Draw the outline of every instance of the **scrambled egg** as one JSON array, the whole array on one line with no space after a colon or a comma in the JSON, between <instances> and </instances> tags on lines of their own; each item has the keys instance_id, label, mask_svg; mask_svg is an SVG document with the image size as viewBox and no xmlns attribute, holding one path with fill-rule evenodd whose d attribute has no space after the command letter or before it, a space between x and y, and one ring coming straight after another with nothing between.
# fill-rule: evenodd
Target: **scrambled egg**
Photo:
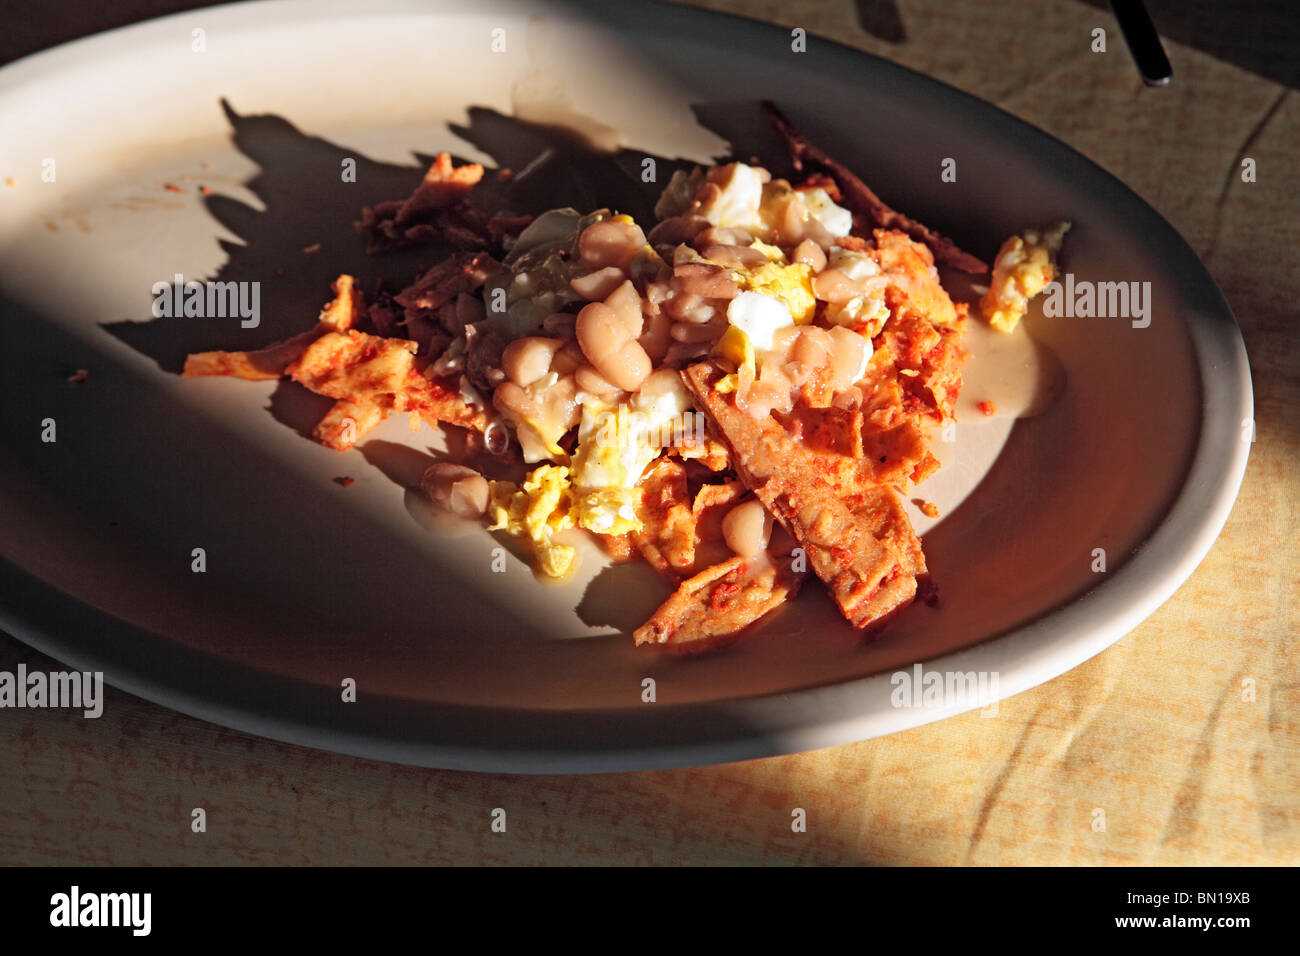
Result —
<instances>
[{"instance_id":1,"label":"scrambled egg","mask_svg":"<svg viewBox=\"0 0 1300 956\"><path fill-rule=\"evenodd\" d=\"M576 550L571 546L554 544L553 535L574 526L569 467L542 464L531 472L521 487L516 487L512 482L489 482L490 498L488 513L492 520L489 530L505 530L512 535L529 538L534 546L540 569L549 577L564 578L572 568L576 557Z\"/></svg>"},{"instance_id":2,"label":"scrambled egg","mask_svg":"<svg viewBox=\"0 0 1300 956\"><path fill-rule=\"evenodd\" d=\"M679 170L674 174L655 207L655 215L661 219L685 214L698 197L702 203L695 211L713 226L721 228L741 228L760 238L768 239L796 192L785 180L765 180L766 173L757 168L741 163L732 163L705 171L697 167L691 171ZM797 191L803 202L805 227L827 246L836 238L848 235L852 226L852 213L835 203L822 187ZM719 192L701 196L701 189L706 183L716 186Z\"/></svg>"},{"instance_id":3,"label":"scrambled egg","mask_svg":"<svg viewBox=\"0 0 1300 956\"><path fill-rule=\"evenodd\" d=\"M729 326L715 346L715 354L729 361L739 369L748 368L751 374L755 373L757 352L773 348L775 332L780 328L811 323L818 304L812 286L812 268L804 263L788 263L778 248L756 240L752 245L767 256L769 261L751 270L738 270L732 274L742 290L728 305L727 316ZM721 378L716 387L723 392L734 391L739 379L734 373Z\"/></svg>"},{"instance_id":4,"label":"scrambled egg","mask_svg":"<svg viewBox=\"0 0 1300 956\"><path fill-rule=\"evenodd\" d=\"M748 346L756 351L771 349L774 343L775 331L795 324L791 311L783 300L757 291L745 291L735 296L728 305L727 317L730 328L726 331L733 334L737 332L743 335Z\"/></svg>"},{"instance_id":5,"label":"scrambled egg","mask_svg":"<svg viewBox=\"0 0 1300 956\"><path fill-rule=\"evenodd\" d=\"M600 408L587 403L584 408L574 459L575 478L579 487L575 494L577 521L583 527L597 533L616 535L633 531L640 527L636 512L640 491L635 485L645 468L659 453L658 448L638 439L630 410L626 406Z\"/></svg>"},{"instance_id":6,"label":"scrambled egg","mask_svg":"<svg viewBox=\"0 0 1300 956\"><path fill-rule=\"evenodd\" d=\"M759 213L763 197L763 178L756 168L740 163L733 163L716 169L711 177L721 191L715 202L707 204L699 211L712 225L723 228L743 228L751 231L763 228Z\"/></svg>"},{"instance_id":7,"label":"scrambled egg","mask_svg":"<svg viewBox=\"0 0 1300 956\"><path fill-rule=\"evenodd\" d=\"M837 246L830 251L828 259L828 267L835 269L851 280L858 280L868 278L879 274L880 269L875 259L866 253Z\"/></svg>"},{"instance_id":8,"label":"scrambled egg","mask_svg":"<svg viewBox=\"0 0 1300 956\"><path fill-rule=\"evenodd\" d=\"M770 261L754 270L739 274L741 288L779 300L786 306L794 324L806 324L812 321L817 302L812 286L812 267L802 263L787 264L775 261Z\"/></svg>"},{"instance_id":9,"label":"scrambled egg","mask_svg":"<svg viewBox=\"0 0 1300 956\"><path fill-rule=\"evenodd\" d=\"M637 514L641 491L637 486L646 468L674 438L674 432L691 406L690 396L674 377L672 388L652 394L638 391L627 404L614 407L585 404L578 435L578 444L573 457L573 504L577 524L596 533L619 535L638 530L642 526Z\"/></svg>"},{"instance_id":10,"label":"scrambled egg","mask_svg":"<svg viewBox=\"0 0 1300 956\"><path fill-rule=\"evenodd\" d=\"M756 370L756 354L751 340L740 327L733 325L727 329L714 347L714 354L732 363L739 369L748 367L752 375ZM715 385L716 390L725 393L733 392L739 383L735 372L722 377Z\"/></svg>"},{"instance_id":11,"label":"scrambled egg","mask_svg":"<svg viewBox=\"0 0 1300 956\"><path fill-rule=\"evenodd\" d=\"M1057 276L1055 257L1071 224L1062 220L1042 230L1026 230L1022 235L1012 236L1001 247L995 261L989 289L980 302L981 311L991 327L1010 334L1027 311L1028 301L1043 290Z\"/></svg>"},{"instance_id":12,"label":"scrambled egg","mask_svg":"<svg viewBox=\"0 0 1300 956\"><path fill-rule=\"evenodd\" d=\"M532 542L541 572L551 577L564 578L575 564L575 548L553 542L555 535L576 525L601 534L620 535L641 529L637 511L642 490L637 486L646 468L674 438L691 404L687 393L674 376L671 388L636 393L627 404L616 406L585 405L572 467L544 464L533 470L521 487L509 482L490 482L490 530L503 530Z\"/></svg>"}]
</instances>

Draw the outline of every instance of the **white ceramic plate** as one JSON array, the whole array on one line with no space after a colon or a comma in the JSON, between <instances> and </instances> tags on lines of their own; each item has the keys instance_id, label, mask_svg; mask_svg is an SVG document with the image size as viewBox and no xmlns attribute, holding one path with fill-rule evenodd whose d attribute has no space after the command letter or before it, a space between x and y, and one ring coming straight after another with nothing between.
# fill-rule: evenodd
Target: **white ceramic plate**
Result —
<instances>
[{"instance_id":1,"label":"white ceramic plate","mask_svg":"<svg viewBox=\"0 0 1300 956\"><path fill-rule=\"evenodd\" d=\"M638 5L256 2L189 12L60 47L0 70L0 180L0 292L4 296L0 372L3 627L74 667L104 670L111 684L186 712L262 735L384 759L487 771L597 771L716 762L811 749L901 730L986 702L948 697L929 706L895 706L898 670L986 674L1002 698L1066 672L1122 637L1170 596L1204 557L1230 511L1249 454L1242 427L1252 414L1249 370L1238 330L1221 294L1185 242L1135 194L1070 149L998 110L917 74L815 38L797 54L786 31L681 8ZM962 424L942 476L916 491L944 510L924 538L942 604L909 609L879 640L863 645L816 583L732 651L685 662L634 648L626 635L667 593L640 564L607 569L589 552L579 579L563 587L541 585L518 559L492 574L488 533L438 533L409 485L442 446L438 435L391 420L359 449L340 456L303 437L323 403L294 386L177 378L178 359L190 349L252 347L309 326L336 273L409 275L421 256L366 261L350 225L361 205L406 194L436 151L518 168L531 157L505 116L539 96L619 129L632 153L707 161L733 140L745 156L762 146L753 102L770 96L821 145L856 168L887 200L988 259L1010 232L1063 217L1074 221L1063 266L1081 280L1151 282L1150 327L1119 319L1028 318L1031 335L1059 360L1065 387L1038 417ZM148 321L152 286L177 274L261 282L262 326L244 331L234 319ZM940 163L956 158L958 182L940 182ZM357 681L357 703L340 701L343 679ZM357 183L342 182L341 162L357 159ZM191 571L193 548L205 549L206 572ZM44 420L55 420L57 442L41 441ZM91 371L81 386L65 381L77 367ZM656 702L643 701L644 679L655 680Z\"/></svg>"}]
</instances>

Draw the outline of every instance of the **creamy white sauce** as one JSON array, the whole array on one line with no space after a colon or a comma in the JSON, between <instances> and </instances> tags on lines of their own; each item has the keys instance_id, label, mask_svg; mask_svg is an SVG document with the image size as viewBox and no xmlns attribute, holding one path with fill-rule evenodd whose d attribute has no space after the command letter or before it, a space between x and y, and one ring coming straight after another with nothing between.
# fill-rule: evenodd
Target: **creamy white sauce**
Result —
<instances>
[{"instance_id":1,"label":"creamy white sauce","mask_svg":"<svg viewBox=\"0 0 1300 956\"><path fill-rule=\"evenodd\" d=\"M964 343L971 355L962 367L963 385L956 407L956 418L959 423L968 423L990 418L1027 418L1038 414L1051 404L1064 385L1064 374L1060 364L1053 353L1030 337L1022 321L1012 333L1003 333L993 329L977 315L973 314L967 319ZM994 413L986 416L978 407L981 402L993 402Z\"/></svg>"}]
</instances>

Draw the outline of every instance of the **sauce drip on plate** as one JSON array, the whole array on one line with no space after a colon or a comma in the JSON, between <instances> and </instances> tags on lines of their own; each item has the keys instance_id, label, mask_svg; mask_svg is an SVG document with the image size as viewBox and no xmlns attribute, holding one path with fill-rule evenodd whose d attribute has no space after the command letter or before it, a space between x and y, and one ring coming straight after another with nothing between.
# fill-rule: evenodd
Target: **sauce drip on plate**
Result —
<instances>
[{"instance_id":1,"label":"sauce drip on plate","mask_svg":"<svg viewBox=\"0 0 1300 956\"><path fill-rule=\"evenodd\" d=\"M964 344L971 355L962 367L963 385L956 407L956 418L959 423L975 422L987 418L1028 418L1039 414L1051 404L1064 386L1064 373L1059 361L1049 349L1033 340L1022 322L1011 334L994 330L978 315L972 314L967 321Z\"/></svg>"}]
</instances>

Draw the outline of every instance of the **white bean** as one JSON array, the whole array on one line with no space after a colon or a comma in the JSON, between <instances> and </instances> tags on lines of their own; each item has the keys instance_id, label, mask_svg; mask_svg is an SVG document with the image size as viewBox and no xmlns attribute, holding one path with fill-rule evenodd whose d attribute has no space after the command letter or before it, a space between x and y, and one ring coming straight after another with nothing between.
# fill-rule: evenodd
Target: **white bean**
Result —
<instances>
[{"instance_id":1,"label":"white bean","mask_svg":"<svg viewBox=\"0 0 1300 956\"><path fill-rule=\"evenodd\" d=\"M735 506L722 519L722 530L725 541L735 554L745 558L751 558L763 552L767 547L772 528L772 519L759 500L751 499Z\"/></svg>"},{"instance_id":2,"label":"white bean","mask_svg":"<svg viewBox=\"0 0 1300 956\"><path fill-rule=\"evenodd\" d=\"M486 480L476 471L466 466L453 463L444 462L431 465L423 474L419 483L434 503L462 517L470 518L482 516L486 510L489 498L489 487Z\"/></svg>"},{"instance_id":3,"label":"white bean","mask_svg":"<svg viewBox=\"0 0 1300 956\"><path fill-rule=\"evenodd\" d=\"M578 250L580 259L591 269L601 269L611 266L625 269L642 250L647 242L640 227L632 223L607 220L588 226L580 236Z\"/></svg>"},{"instance_id":4,"label":"white bean","mask_svg":"<svg viewBox=\"0 0 1300 956\"><path fill-rule=\"evenodd\" d=\"M576 277L570 281L570 287L579 295L589 301L602 301L626 281L626 276L622 269L616 266L608 266L582 276Z\"/></svg>"},{"instance_id":5,"label":"white bean","mask_svg":"<svg viewBox=\"0 0 1300 956\"><path fill-rule=\"evenodd\" d=\"M651 362L646 352L635 339L641 330L632 333L627 323L614 309L603 303L590 303L579 312L576 327L577 338L586 357L604 378L622 390L634 391L651 371ZM638 307L637 316L639 326L640 312Z\"/></svg>"},{"instance_id":6,"label":"white bean","mask_svg":"<svg viewBox=\"0 0 1300 956\"><path fill-rule=\"evenodd\" d=\"M545 376L550 371L553 357L564 345L564 341L557 338L528 337L512 341L502 352L501 367L511 381L521 386L526 386Z\"/></svg>"},{"instance_id":7,"label":"white bean","mask_svg":"<svg viewBox=\"0 0 1300 956\"><path fill-rule=\"evenodd\" d=\"M689 343L710 342L720 337L726 331L727 322L724 316L717 315L705 323L678 322L673 325L670 334L675 341Z\"/></svg>"},{"instance_id":8,"label":"white bean","mask_svg":"<svg viewBox=\"0 0 1300 956\"><path fill-rule=\"evenodd\" d=\"M805 239L793 250L792 261L809 265L816 274L820 272L827 266L827 255L820 245L810 239Z\"/></svg>"}]
</instances>

